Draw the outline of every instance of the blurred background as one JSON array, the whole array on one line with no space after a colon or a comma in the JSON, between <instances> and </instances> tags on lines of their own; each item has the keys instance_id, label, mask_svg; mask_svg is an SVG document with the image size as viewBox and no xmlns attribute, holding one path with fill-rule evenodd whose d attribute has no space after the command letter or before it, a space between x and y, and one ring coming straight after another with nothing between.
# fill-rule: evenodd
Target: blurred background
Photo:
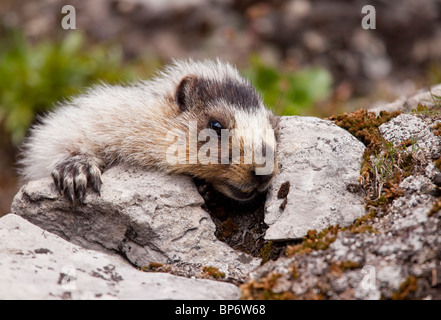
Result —
<instances>
[{"instance_id":1,"label":"blurred background","mask_svg":"<svg viewBox=\"0 0 441 320\"><path fill-rule=\"evenodd\" d=\"M155 69L175 58L211 58L218 57L237 65L241 72L251 80L260 92L268 105L279 115L309 115L324 117L371 106L375 103L388 102L401 95L410 94L419 89L441 82L441 0L360 1L338 0L279 0L267 1L245 0L41 0L0 0L0 216L9 212L12 199L19 187L15 165L20 144L37 115L41 115L53 108L57 101L80 92L86 87L98 82L125 83L151 76ZM376 30L362 29L362 7L367 4L374 6L376 15ZM62 28L62 21L66 14L61 11L66 4L75 7L75 30Z\"/></svg>"}]
</instances>

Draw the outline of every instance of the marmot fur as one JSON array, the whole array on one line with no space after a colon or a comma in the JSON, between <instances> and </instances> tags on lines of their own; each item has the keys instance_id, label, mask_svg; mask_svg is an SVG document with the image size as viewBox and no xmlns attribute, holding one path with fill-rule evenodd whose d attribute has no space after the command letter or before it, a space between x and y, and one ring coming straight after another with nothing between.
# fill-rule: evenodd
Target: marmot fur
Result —
<instances>
[{"instance_id":1,"label":"marmot fur","mask_svg":"<svg viewBox=\"0 0 441 320\"><path fill-rule=\"evenodd\" d=\"M114 85L100 85L88 90L83 94L62 103L51 113L40 119L40 123L31 128L29 136L23 145L20 173L24 180L33 180L52 175L56 186L71 202L82 201L88 186L99 192L101 185L101 173L110 163L121 162L157 169L171 174L183 174L202 179L211 184L219 191L233 199L245 201L266 190L277 169L275 158L277 119L264 105L261 98L251 84L240 75L235 67L220 61L200 61L186 60L175 62L156 75L152 80L126 86ZM198 160L194 162L188 161L190 155L190 145L186 142L185 160L174 163L167 161L167 151L174 142L169 139L170 132L189 132L190 123L197 123L197 133L206 128L212 129L220 136L222 129L233 129L229 143L229 164L224 162L203 164ZM256 139L256 130L267 130L271 135L260 135L264 156L269 152L274 155L271 170L263 175L255 174L259 165L254 161L245 164L243 153ZM240 163L233 162L230 151L233 142L238 142L241 150ZM205 141L196 141L198 150Z\"/></svg>"}]
</instances>

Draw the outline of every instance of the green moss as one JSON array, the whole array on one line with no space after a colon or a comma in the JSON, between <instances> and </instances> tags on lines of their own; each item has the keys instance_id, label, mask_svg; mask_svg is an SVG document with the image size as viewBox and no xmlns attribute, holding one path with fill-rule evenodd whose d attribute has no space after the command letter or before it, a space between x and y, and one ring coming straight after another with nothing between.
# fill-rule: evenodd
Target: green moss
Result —
<instances>
[{"instance_id":1,"label":"green moss","mask_svg":"<svg viewBox=\"0 0 441 320\"><path fill-rule=\"evenodd\" d=\"M219 271L219 269L215 267L209 266L205 266L203 267L202 268L202 272L209 277L211 277L217 279L225 278L226 274L223 272Z\"/></svg>"},{"instance_id":2,"label":"green moss","mask_svg":"<svg viewBox=\"0 0 441 320\"><path fill-rule=\"evenodd\" d=\"M289 291L283 292L275 292L274 289L282 275L277 273L271 273L258 280L252 280L247 283L240 286L242 293L242 299L245 300L292 300L299 298Z\"/></svg>"},{"instance_id":3,"label":"green moss","mask_svg":"<svg viewBox=\"0 0 441 320\"><path fill-rule=\"evenodd\" d=\"M260 249L260 254L262 258L261 264L263 264L269 260L272 252L273 245L273 241L268 241L270 242L265 243L261 250Z\"/></svg>"},{"instance_id":4,"label":"green moss","mask_svg":"<svg viewBox=\"0 0 441 320\"><path fill-rule=\"evenodd\" d=\"M364 110L329 118L337 125L347 130L366 145L361 167L361 180L364 188L367 194L366 200L368 209L374 208L379 209L389 204L396 198L403 195L403 193L398 186L403 179L415 173L420 163L416 155L418 148L414 139L407 140L396 146L384 139L381 135L378 128L384 123L399 115L399 111L390 113L382 111L378 116L375 113ZM425 112L428 108L422 105L418 105L414 112Z\"/></svg>"},{"instance_id":5,"label":"green moss","mask_svg":"<svg viewBox=\"0 0 441 320\"><path fill-rule=\"evenodd\" d=\"M429 107L420 103L419 103L417 107L412 109L412 114L416 115L420 114L429 115L438 115L440 111L439 109L440 107L440 103L439 96L434 95L431 93L432 100L434 104L434 106L433 107Z\"/></svg>"},{"instance_id":6,"label":"green moss","mask_svg":"<svg viewBox=\"0 0 441 320\"><path fill-rule=\"evenodd\" d=\"M164 266L162 263L152 262L147 266L145 266L141 267L141 270L147 272L153 271L157 271L161 270Z\"/></svg>"},{"instance_id":7,"label":"green moss","mask_svg":"<svg viewBox=\"0 0 441 320\"><path fill-rule=\"evenodd\" d=\"M420 102L417 107L412 109L412 113L416 114L421 113L425 113L430 112L430 110L426 105L422 105Z\"/></svg>"},{"instance_id":8,"label":"green moss","mask_svg":"<svg viewBox=\"0 0 441 320\"><path fill-rule=\"evenodd\" d=\"M330 268L332 273L339 275L339 276L346 270L352 270L357 269L361 267L360 263L349 260L345 261L339 261L331 263Z\"/></svg>"},{"instance_id":9,"label":"green moss","mask_svg":"<svg viewBox=\"0 0 441 320\"><path fill-rule=\"evenodd\" d=\"M441 170L441 157L434 162L435 164L438 168L439 169Z\"/></svg>"},{"instance_id":10,"label":"green moss","mask_svg":"<svg viewBox=\"0 0 441 320\"><path fill-rule=\"evenodd\" d=\"M428 215L429 217L435 214L441 210L441 199L440 199L436 202L435 202L431 209L428 213Z\"/></svg>"},{"instance_id":11,"label":"green moss","mask_svg":"<svg viewBox=\"0 0 441 320\"><path fill-rule=\"evenodd\" d=\"M402 300L409 299L411 298L411 294L415 292L418 288L417 279L416 277L411 275L400 285L400 290L392 294L392 300Z\"/></svg>"},{"instance_id":12,"label":"green moss","mask_svg":"<svg viewBox=\"0 0 441 320\"><path fill-rule=\"evenodd\" d=\"M289 256L296 254L304 254L309 252L313 250L326 250L329 246L332 243L336 240L338 231L340 229L338 225L336 226L331 226L319 232L316 230L309 230L306 235L302 240L300 244L289 246L287 246L286 253Z\"/></svg>"},{"instance_id":13,"label":"green moss","mask_svg":"<svg viewBox=\"0 0 441 320\"><path fill-rule=\"evenodd\" d=\"M367 232L376 234L377 233L378 233L376 229L371 225L368 224L372 219L376 217L376 211L374 210L370 210L369 213L355 220L354 223L347 227L342 228L342 230L347 230L353 233L363 233Z\"/></svg>"},{"instance_id":14,"label":"green moss","mask_svg":"<svg viewBox=\"0 0 441 320\"><path fill-rule=\"evenodd\" d=\"M321 231L313 230L309 230L306 236L302 238L301 243L294 245L288 245L286 249L286 255L291 256L297 254L306 254L314 250L326 250L332 242L333 243L337 238L338 232L343 231L348 231L352 233L363 233L367 232L375 234L379 232L369 223L376 215L376 210L370 210L367 214L355 220L354 223L346 227L335 226L331 226Z\"/></svg>"}]
</instances>

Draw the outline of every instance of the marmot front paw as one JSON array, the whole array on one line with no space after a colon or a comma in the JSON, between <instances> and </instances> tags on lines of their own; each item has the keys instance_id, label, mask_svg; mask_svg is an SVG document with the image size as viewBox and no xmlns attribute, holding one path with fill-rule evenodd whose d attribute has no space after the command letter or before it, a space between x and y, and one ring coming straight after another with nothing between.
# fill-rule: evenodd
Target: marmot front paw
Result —
<instances>
[{"instance_id":1,"label":"marmot front paw","mask_svg":"<svg viewBox=\"0 0 441 320\"><path fill-rule=\"evenodd\" d=\"M58 190L62 194L72 203L78 202L82 203L85 196L88 185L100 195L101 184L102 186L101 176L101 172L104 167L104 163L100 159L82 154L78 154L71 157L66 158L60 161L52 172L51 174L54 180L55 185Z\"/></svg>"}]
</instances>

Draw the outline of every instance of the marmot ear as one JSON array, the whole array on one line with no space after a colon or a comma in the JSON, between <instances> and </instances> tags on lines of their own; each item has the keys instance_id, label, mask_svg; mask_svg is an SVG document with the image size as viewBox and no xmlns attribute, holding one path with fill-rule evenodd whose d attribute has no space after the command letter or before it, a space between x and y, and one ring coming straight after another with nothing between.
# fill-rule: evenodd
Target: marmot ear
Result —
<instances>
[{"instance_id":1,"label":"marmot ear","mask_svg":"<svg viewBox=\"0 0 441 320\"><path fill-rule=\"evenodd\" d=\"M192 107L194 103L192 96L194 92L195 87L198 80L196 76L192 75L187 75L189 76L184 77L181 81L177 87L175 96L175 100L178 106L181 111L185 111Z\"/></svg>"}]
</instances>

